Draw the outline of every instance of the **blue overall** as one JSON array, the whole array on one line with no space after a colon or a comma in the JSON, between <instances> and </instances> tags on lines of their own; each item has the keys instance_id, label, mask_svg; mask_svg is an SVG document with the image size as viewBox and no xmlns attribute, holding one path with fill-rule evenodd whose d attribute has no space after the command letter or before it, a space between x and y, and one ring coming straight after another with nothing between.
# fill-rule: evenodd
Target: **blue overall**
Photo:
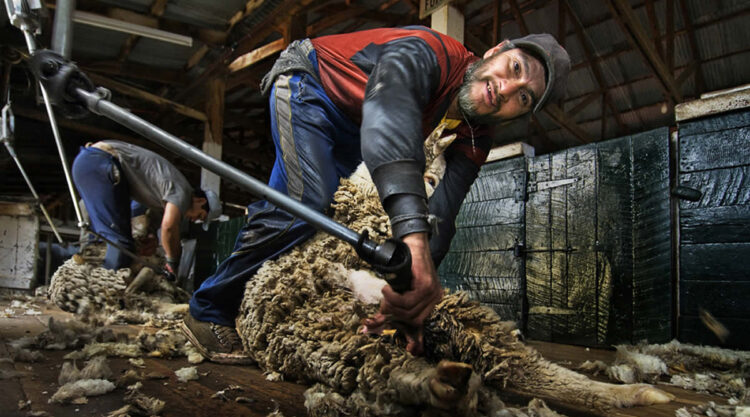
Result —
<instances>
[{"instance_id":1,"label":"blue overall","mask_svg":"<svg viewBox=\"0 0 750 417\"><path fill-rule=\"evenodd\" d=\"M276 148L276 157L268 185L321 212L327 212L341 178L350 175L361 161L359 126L351 121L327 96L321 85L310 74L295 72L278 77L271 91L270 100L272 137ZM274 259L310 238L316 232L312 226L266 201L258 201L248 206L247 222L237 237L232 255L219 265L216 273L205 280L190 300L190 313L198 320L234 327L246 283L267 260ZM317 69L315 52L311 51L310 57Z\"/></svg>"},{"instance_id":2,"label":"blue overall","mask_svg":"<svg viewBox=\"0 0 750 417\"><path fill-rule=\"evenodd\" d=\"M73 162L72 171L73 180L84 202L90 221L92 230L110 240L132 251L134 250L134 244L131 232L131 203L128 183L117 159L109 153L93 147L82 147L79 153ZM110 269L129 267L133 259L114 246L107 244L107 250L103 267ZM114 174L119 171L119 178Z\"/></svg>"}]
</instances>

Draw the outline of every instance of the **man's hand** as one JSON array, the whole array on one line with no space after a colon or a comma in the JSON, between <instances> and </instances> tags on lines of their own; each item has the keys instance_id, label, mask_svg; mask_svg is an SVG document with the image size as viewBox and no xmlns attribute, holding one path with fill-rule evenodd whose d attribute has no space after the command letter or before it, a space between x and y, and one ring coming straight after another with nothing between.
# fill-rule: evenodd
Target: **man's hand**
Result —
<instances>
[{"instance_id":1,"label":"man's hand","mask_svg":"<svg viewBox=\"0 0 750 417\"><path fill-rule=\"evenodd\" d=\"M163 273L166 279L170 282L175 282L177 278L178 263L179 261L171 258L167 258Z\"/></svg>"},{"instance_id":2,"label":"man's hand","mask_svg":"<svg viewBox=\"0 0 750 417\"><path fill-rule=\"evenodd\" d=\"M426 233L414 233L406 236L402 239L410 249L412 258L412 289L402 294L397 293L389 286L385 286L382 291L384 297L381 302L380 313L364 322L368 330L373 330L384 326L387 320L404 332L407 338L407 349L411 354L421 354L423 339L422 330L423 322L431 313L434 307L441 300L443 292L430 254L428 237Z\"/></svg>"}]
</instances>

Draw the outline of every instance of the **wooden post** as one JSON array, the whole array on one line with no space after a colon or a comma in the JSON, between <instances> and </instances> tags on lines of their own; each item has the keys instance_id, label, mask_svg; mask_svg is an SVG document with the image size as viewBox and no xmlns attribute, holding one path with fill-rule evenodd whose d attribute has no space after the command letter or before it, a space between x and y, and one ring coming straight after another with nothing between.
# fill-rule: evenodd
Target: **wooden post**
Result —
<instances>
[{"instance_id":1,"label":"wooden post","mask_svg":"<svg viewBox=\"0 0 750 417\"><path fill-rule=\"evenodd\" d=\"M222 142L225 90L226 88L226 77L221 77L213 78L208 81L206 94L207 98L205 112L208 119L204 126L204 140L202 146L202 150L207 154L218 159L222 159ZM202 167L201 172L201 188L205 190L211 190L220 196L220 177Z\"/></svg>"},{"instance_id":2,"label":"wooden post","mask_svg":"<svg viewBox=\"0 0 750 417\"><path fill-rule=\"evenodd\" d=\"M464 42L464 16L457 8L447 3L446 5L442 6L431 14L431 28L437 31L452 37L463 44Z\"/></svg>"}]
</instances>

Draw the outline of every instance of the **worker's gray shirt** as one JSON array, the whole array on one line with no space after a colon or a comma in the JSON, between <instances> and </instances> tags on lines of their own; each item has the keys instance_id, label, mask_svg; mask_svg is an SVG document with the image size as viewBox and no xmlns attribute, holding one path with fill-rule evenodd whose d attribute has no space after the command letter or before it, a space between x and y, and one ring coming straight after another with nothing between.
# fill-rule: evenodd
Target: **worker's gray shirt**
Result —
<instances>
[{"instance_id":1,"label":"worker's gray shirt","mask_svg":"<svg viewBox=\"0 0 750 417\"><path fill-rule=\"evenodd\" d=\"M185 212L191 208L193 189L182 173L173 165L163 157L158 154L146 149L124 142L112 140L102 141L112 147L116 152L125 177L129 184L131 198L158 212L162 213L166 202L174 203L180 210L180 214L184 216Z\"/></svg>"}]
</instances>

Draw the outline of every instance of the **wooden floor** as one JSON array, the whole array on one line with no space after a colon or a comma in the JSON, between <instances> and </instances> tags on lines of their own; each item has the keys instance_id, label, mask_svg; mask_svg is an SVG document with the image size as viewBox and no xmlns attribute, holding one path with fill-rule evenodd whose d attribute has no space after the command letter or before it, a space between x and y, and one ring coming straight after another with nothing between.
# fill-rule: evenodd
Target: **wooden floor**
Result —
<instances>
[{"instance_id":1,"label":"wooden floor","mask_svg":"<svg viewBox=\"0 0 750 417\"><path fill-rule=\"evenodd\" d=\"M277 409L287 417L306 416L303 395L306 386L288 382L268 382L257 367L220 365L206 362L197 365L199 380L179 383L173 371L190 365L185 358L168 360L145 358L146 368L152 378L143 381L142 393L164 400L167 404L162 416L194 416L265 416ZM58 389L57 381L63 356L70 351L43 351L46 361L31 364L0 361L0 416L27 416L30 411L45 411L50 416L103 416L123 406L124 390L119 388L109 394L89 398L89 403L82 405L68 405L48 404L48 400ZM661 388L678 397L671 404L616 410L604 413L581 409L550 399L545 399L552 408L569 416L673 417L677 408L704 403L710 399L724 404L722 399L665 386ZM71 316L55 308L44 306L41 315L28 316L0 317L0 358L8 356L6 342L24 336L33 336L45 330L49 317L61 318ZM574 367L588 359L600 359L609 363L615 355L613 351L539 342L529 342L549 359L564 366ZM511 391L503 392L505 402L525 405L531 398L524 393ZM116 376L131 367L125 358L109 358L109 364ZM230 392L226 399L212 398L215 393L231 386L241 387ZM137 326L117 326L116 331L138 331ZM19 410L19 403L31 400L29 408ZM7 307L8 302L0 302L0 313ZM242 397L240 402L234 401L238 397Z\"/></svg>"}]
</instances>

